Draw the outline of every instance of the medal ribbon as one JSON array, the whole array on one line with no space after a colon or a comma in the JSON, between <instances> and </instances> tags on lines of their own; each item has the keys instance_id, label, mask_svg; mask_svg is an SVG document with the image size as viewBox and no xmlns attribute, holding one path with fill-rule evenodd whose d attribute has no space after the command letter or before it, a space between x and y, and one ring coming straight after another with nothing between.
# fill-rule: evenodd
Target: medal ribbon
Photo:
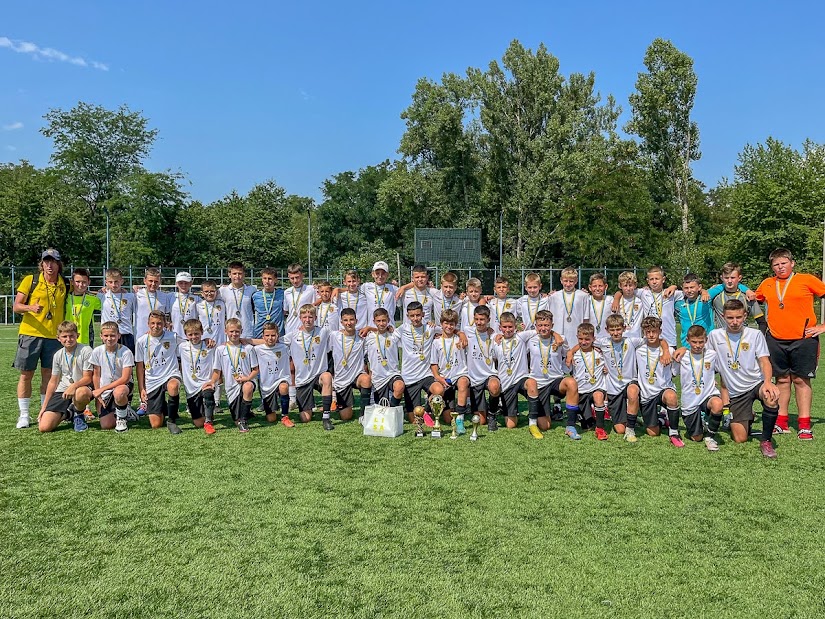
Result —
<instances>
[{"instance_id":1,"label":"medal ribbon","mask_svg":"<svg viewBox=\"0 0 825 619\"><path fill-rule=\"evenodd\" d=\"M233 359L231 350L234 346L227 342L226 349L227 353L229 357L233 370L233 377L240 374L240 367L242 347L237 345L237 354L235 359Z\"/></svg>"},{"instance_id":2,"label":"medal ribbon","mask_svg":"<svg viewBox=\"0 0 825 619\"><path fill-rule=\"evenodd\" d=\"M347 336L343 333L341 333L341 344L344 355L344 357L342 365L347 366L349 361L349 357L351 353L358 335L353 336L350 345L348 352L346 348L346 343Z\"/></svg>"},{"instance_id":3,"label":"medal ribbon","mask_svg":"<svg viewBox=\"0 0 825 619\"><path fill-rule=\"evenodd\" d=\"M307 346L306 333L303 329L301 337L302 341L302 345L305 355L307 362L309 362L314 344L315 329L314 327L309 339L309 346Z\"/></svg>"},{"instance_id":4,"label":"medal ribbon","mask_svg":"<svg viewBox=\"0 0 825 619\"><path fill-rule=\"evenodd\" d=\"M778 298L780 309L784 308L784 299L787 293L789 285L795 274L796 273L792 273L786 281L781 293L780 295L779 278L776 278L775 284L776 290L776 294Z\"/></svg>"},{"instance_id":5,"label":"medal ribbon","mask_svg":"<svg viewBox=\"0 0 825 619\"><path fill-rule=\"evenodd\" d=\"M114 353L114 361L109 357L109 352L104 349L104 353L106 357L107 363L110 369L112 382L116 379L117 366L118 354L122 346L118 344L116 349Z\"/></svg>"},{"instance_id":6,"label":"medal ribbon","mask_svg":"<svg viewBox=\"0 0 825 619\"><path fill-rule=\"evenodd\" d=\"M145 294L150 311L154 311L154 310L157 305L158 299L157 294L154 295L155 299L154 304L152 303L148 289L144 289Z\"/></svg>"},{"instance_id":7,"label":"medal ribbon","mask_svg":"<svg viewBox=\"0 0 825 619\"><path fill-rule=\"evenodd\" d=\"M512 369L514 361L513 349L517 344L517 339L518 338L514 337L509 340L504 339L501 343L504 356L505 363L507 364L508 368ZM509 351L505 345L508 341L510 342Z\"/></svg>"},{"instance_id":8,"label":"medal ribbon","mask_svg":"<svg viewBox=\"0 0 825 619\"><path fill-rule=\"evenodd\" d=\"M632 300L630 307L630 313L628 316L627 310L627 306L624 297L622 297L621 302L621 313L625 321L626 326L629 327L632 325L634 314L635 316L636 302L635 296Z\"/></svg>"},{"instance_id":9,"label":"medal ribbon","mask_svg":"<svg viewBox=\"0 0 825 619\"><path fill-rule=\"evenodd\" d=\"M733 364L738 364L740 349L742 342L742 333L739 334L739 338L737 343L736 352L734 353L728 333L726 329L725 335L727 346L729 350L731 357L733 357Z\"/></svg>"},{"instance_id":10,"label":"medal ribbon","mask_svg":"<svg viewBox=\"0 0 825 619\"><path fill-rule=\"evenodd\" d=\"M650 365L650 346L646 345L646 368L648 372L648 379L653 378L655 381L655 373L658 366L660 358L657 355L656 361L652 369Z\"/></svg>"},{"instance_id":11,"label":"medal ribbon","mask_svg":"<svg viewBox=\"0 0 825 619\"><path fill-rule=\"evenodd\" d=\"M179 310L180 311L181 319L184 320L187 313L190 302L190 298L188 294L182 295L184 296L185 304L181 307L181 297L179 292L177 298Z\"/></svg>"},{"instance_id":12,"label":"medal ribbon","mask_svg":"<svg viewBox=\"0 0 825 619\"><path fill-rule=\"evenodd\" d=\"M449 349L446 347L445 340L449 339L442 336L441 341L446 364L452 365L452 353L455 343L455 337L448 338L450 339L450 344Z\"/></svg>"},{"instance_id":13,"label":"medal ribbon","mask_svg":"<svg viewBox=\"0 0 825 619\"><path fill-rule=\"evenodd\" d=\"M703 386L702 381L702 377L703 373L705 354L703 350L702 356L700 360L699 370L699 374L697 375L694 364L694 357L692 353L689 354L691 369L695 384L695 387L701 390Z\"/></svg>"},{"instance_id":14,"label":"medal ribbon","mask_svg":"<svg viewBox=\"0 0 825 619\"><path fill-rule=\"evenodd\" d=\"M115 298L114 293L109 292L110 302L117 316L118 322L119 322L122 314L121 310L121 306L123 298L123 292L120 293L120 297L117 304L115 302Z\"/></svg>"},{"instance_id":15,"label":"medal ribbon","mask_svg":"<svg viewBox=\"0 0 825 619\"><path fill-rule=\"evenodd\" d=\"M381 342L383 338L382 336L381 338L377 332L374 335L378 349L381 362L382 361L387 361L387 356L386 347L385 345L382 349Z\"/></svg>"},{"instance_id":16,"label":"medal ribbon","mask_svg":"<svg viewBox=\"0 0 825 619\"><path fill-rule=\"evenodd\" d=\"M73 322L79 325L81 313L82 313L85 302L86 294L88 293L84 293L81 300L79 305L74 302L76 296L72 295L71 305L72 321Z\"/></svg>"},{"instance_id":17,"label":"medal ribbon","mask_svg":"<svg viewBox=\"0 0 825 619\"><path fill-rule=\"evenodd\" d=\"M596 367L595 350L590 352L592 364L588 366L586 358L583 352L580 349L579 353L582 360L585 366L586 371L590 375L591 379L596 380Z\"/></svg>"},{"instance_id":18,"label":"medal ribbon","mask_svg":"<svg viewBox=\"0 0 825 619\"><path fill-rule=\"evenodd\" d=\"M623 376L623 367L624 355L627 349L627 344L626 340L622 339L622 343L618 360L617 362L615 343L611 341L611 356L614 363L618 370L618 374Z\"/></svg>"},{"instance_id":19,"label":"medal ribbon","mask_svg":"<svg viewBox=\"0 0 825 619\"><path fill-rule=\"evenodd\" d=\"M236 290L233 286L230 286L230 291L231 289L236 305L236 310L239 316L241 308L245 293L245 286L242 286L240 290L241 294L239 300L237 295Z\"/></svg>"},{"instance_id":20,"label":"medal ribbon","mask_svg":"<svg viewBox=\"0 0 825 619\"><path fill-rule=\"evenodd\" d=\"M571 296L569 307L568 306L567 297L567 293L564 291L562 291L564 305L566 314L568 319L572 318L572 313L575 300L576 291L574 290Z\"/></svg>"},{"instance_id":21,"label":"medal ribbon","mask_svg":"<svg viewBox=\"0 0 825 619\"><path fill-rule=\"evenodd\" d=\"M527 296L527 300L528 316L531 322L531 326L535 324L535 317L538 311L541 301L541 297L539 296L536 302L535 310L532 310L530 301L531 297Z\"/></svg>"},{"instance_id":22,"label":"medal ribbon","mask_svg":"<svg viewBox=\"0 0 825 619\"><path fill-rule=\"evenodd\" d=\"M542 343L543 339L539 336L538 341L542 363L542 367L549 370L549 356L552 346L553 341L551 338L551 343L547 345L546 353Z\"/></svg>"},{"instance_id":23,"label":"medal ribbon","mask_svg":"<svg viewBox=\"0 0 825 619\"><path fill-rule=\"evenodd\" d=\"M196 359L199 358L204 345L202 341L199 347L198 352L193 359L192 352L193 347L190 342L189 349L189 356L192 367L191 371L193 379L197 377L196 367Z\"/></svg>"},{"instance_id":24,"label":"medal ribbon","mask_svg":"<svg viewBox=\"0 0 825 619\"><path fill-rule=\"evenodd\" d=\"M691 324L695 324L698 313L700 299L696 299L692 304L686 300L685 305L686 312ZM693 315L691 315L690 308L693 304L694 310Z\"/></svg>"},{"instance_id":25,"label":"medal ribbon","mask_svg":"<svg viewBox=\"0 0 825 619\"><path fill-rule=\"evenodd\" d=\"M275 292L269 293L263 291L263 301L265 314L268 316L271 316L274 305L275 299ZM267 294L271 295L269 296L270 302L267 306Z\"/></svg>"},{"instance_id":26,"label":"medal ribbon","mask_svg":"<svg viewBox=\"0 0 825 619\"><path fill-rule=\"evenodd\" d=\"M479 349L483 356L487 365L491 365L491 357L490 353L491 345L491 338L488 336L486 339L486 355L481 343L483 340L476 327L476 337L479 344Z\"/></svg>"},{"instance_id":27,"label":"medal ribbon","mask_svg":"<svg viewBox=\"0 0 825 619\"><path fill-rule=\"evenodd\" d=\"M595 327L598 332L601 328L602 322L605 306L605 299L602 299L601 304L601 310L597 313L594 301L592 296L590 300L591 304L591 307L595 316L597 316L597 319Z\"/></svg>"}]
</instances>

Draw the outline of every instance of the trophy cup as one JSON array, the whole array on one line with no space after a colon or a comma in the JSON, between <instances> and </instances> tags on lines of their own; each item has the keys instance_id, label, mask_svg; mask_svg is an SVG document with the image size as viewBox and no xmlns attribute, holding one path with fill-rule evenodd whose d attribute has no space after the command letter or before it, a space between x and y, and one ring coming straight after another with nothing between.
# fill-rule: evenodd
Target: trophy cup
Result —
<instances>
[{"instance_id":1,"label":"trophy cup","mask_svg":"<svg viewBox=\"0 0 825 619\"><path fill-rule=\"evenodd\" d=\"M451 433L450 438L454 440L458 438L457 429L457 424L456 420L458 415L457 411L450 411L452 432Z\"/></svg>"},{"instance_id":2,"label":"trophy cup","mask_svg":"<svg viewBox=\"0 0 825 619\"><path fill-rule=\"evenodd\" d=\"M439 395L432 395L429 401L434 420L434 425L431 434L431 438L442 438L440 420L445 404L443 398Z\"/></svg>"},{"instance_id":3,"label":"trophy cup","mask_svg":"<svg viewBox=\"0 0 825 619\"><path fill-rule=\"evenodd\" d=\"M477 413L472 416L473 432L469 440L474 441L478 440L478 432L477 432L480 422L480 417Z\"/></svg>"},{"instance_id":4,"label":"trophy cup","mask_svg":"<svg viewBox=\"0 0 825 619\"><path fill-rule=\"evenodd\" d=\"M424 430L423 418L425 411L424 407L419 405L415 407L413 413L415 421L416 430L415 435L416 438L425 437Z\"/></svg>"}]
</instances>

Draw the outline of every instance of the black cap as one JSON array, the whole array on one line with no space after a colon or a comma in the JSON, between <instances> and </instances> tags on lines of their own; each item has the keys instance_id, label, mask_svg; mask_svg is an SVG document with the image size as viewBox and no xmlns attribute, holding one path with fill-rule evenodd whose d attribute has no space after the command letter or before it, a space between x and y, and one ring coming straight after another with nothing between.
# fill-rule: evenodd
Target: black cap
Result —
<instances>
[{"instance_id":1,"label":"black cap","mask_svg":"<svg viewBox=\"0 0 825 619\"><path fill-rule=\"evenodd\" d=\"M48 248L42 252L41 256L41 260L49 258L53 259L57 261L61 261L61 255L56 249L52 248Z\"/></svg>"}]
</instances>

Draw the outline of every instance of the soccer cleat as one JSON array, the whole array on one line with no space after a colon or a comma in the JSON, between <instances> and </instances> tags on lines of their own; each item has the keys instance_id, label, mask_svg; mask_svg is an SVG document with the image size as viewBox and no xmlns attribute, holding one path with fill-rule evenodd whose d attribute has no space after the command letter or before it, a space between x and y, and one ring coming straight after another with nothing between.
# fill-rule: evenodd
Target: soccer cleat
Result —
<instances>
[{"instance_id":1,"label":"soccer cleat","mask_svg":"<svg viewBox=\"0 0 825 619\"><path fill-rule=\"evenodd\" d=\"M30 427L30 419L29 415L20 415L17 422L16 427L18 429L22 429Z\"/></svg>"},{"instance_id":2,"label":"soccer cleat","mask_svg":"<svg viewBox=\"0 0 825 619\"><path fill-rule=\"evenodd\" d=\"M238 428L240 433L245 433L249 432L249 429L248 422L244 419L240 420L238 420L237 425Z\"/></svg>"},{"instance_id":3,"label":"soccer cleat","mask_svg":"<svg viewBox=\"0 0 825 619\"><path fill-rule=\"evenodd\" d=\"M776 459L777 455L771 441L767 440L768 441L760 441L760 450L763 456L770 459Z\"/></svg>"},{"instance_id":4,"label":"soccer cleat","mask_svg":"<svg viewBox=\"0 0 825 619\"><path fill-rule=\"evenodd\" d=\"M216 431L212 422L206 421L203 426L205 433L210 435L215 433Z\"/></svg>"},{"instance_id":5,"label":"soccer cleat","mask_svg":"<svg viewBox=\"0 0 825 619\"><path fill-rule=\"evenodd\" d=\"M572 440L580 440L581 436L574 425L568 425L565 429L565 434Z\"/></svg>"},{"instance_id":6,"label":"soccer cleat","mask_svg":"<svg viewBox=\"0 0 825 619\"><path fill-rule=\"evenodd\" d=\"M123 418L116 418L115 432L122 433L128 431L127 419Z\"/></svg>"},{"instance_id":7,"label":"soccer cleat","mask_svg":"<svg viewBox=\"0 0 825 619\"><path fill-rule=\"evenodd\" d=\"M323 427L324 430L329 431L334 430L334 426L331 420L332 419L322 419L322 423Z\"/></svg>"},{"instance_id":8,"label":"soccer cleat","mask_svg":"<svg viewBox=\"0 0 825 619\"><path fill-rule=\"evenodd\" d=\"M182 431L181 430L175 422L171 421L167 421L167 429L169 430L170 434L176 435L181 433Z\"/></svg>"},{"instance_id":9,"label":"soccer cleat","mask_svg":"<svg viewBox=\"0 0 825 619\"><path fill-rule=\"evenodd\" d=\"M425 412L424 417L423 415L424 422L427 427L434 427L434 422L433 418L429 412Z\"/></svg>"},{"instance_id":10,"label":"soccer cleat","mask_svg":"<svg viewBox=\"0 0 825 619\"><path fill-rule=\"evenodd\" d=\"M136 412L139 417L146 415L147 410L147 406L146 402L141 401L139 407Z\"/></svg>"},{"instance_id":11,"label":"soccer cleat","mask_svg":"<svg viewBox=\"0 0 825 619\"><path fill-rule=\"evenodd\" d=\"M552 409L551 416L551 421L560 421L564 419L564 414L560 406L554 405Z\"/></svg>"},{"instance_id":12,"label":"soccer cleat","mask_svg":"<svg viewBox=\"0 0 825 619\"><path fill-rule=\"evenodd\" d=\"M365 416L364 415L360 415L358 419L359 424L363 426L364 426L365 418Z\"/></svg>"},{"instance_id":13,"label":"soccer cleat","mask_svg":"<svg viewBox=\"0 0 825 619\"><path fill-rule=\"evenodd\" d=\"M295 425L293 421L287 416L282 416L281 420L281 424L286 427L289 428L293 428Z\"/></svg>"},{"instance_id":14,"label":"soccer cleat","mask_svg":"<svg viewBox=\"0 0 825 619\"><path fill-rule=\"evenodd\" d=\"M813 440L814 437L811 429L800 429L798 432L798 438L801 440Z\"/></svg>"},{"instance_id":15,"label":"soccer cleat","mask_svg":"<svg viewBox=\"0 0 825 619\"><path fill-rule=\"evenodd\" d=\"M677 435L670 435L669 438L670 442L674 447L678 448L682 448L685 446L683 440Z\"/></svg>"},{"instance_id":16,"label":"soccer cleat","mask_svg":"<svg viewBox=\"0 0 825 619\"><path fill-rule=\"evenodd\" d=\"M464 424L464 420L460 416L456 418L456 424L457 434L461 435L466 433L465 425Z\"/></svg>"},{"instance_id":17,"label":"soccer cleat","mask_svg":"<svg viewBox=\"0 0 825 619\"><path fill-rule=\"evenodd\" d=\"M543 439L543 435L542 433L537 426L538 425L529 425L529 432L534 439Z\"/></svg>"},{"instance_id":18,"label":"soccer cleat","mask_svg":"<svg viewBox=\"0 0 825 619\"><path fill-rule=\"evenodd\" d=\"M598 426L595 430L595 435L598 441L599 440L608 440L608 434L605 430L604 428L598 428Z\"/></svg>"},{"instance_id":19,"label":"soccer cleat","mask_svg":"<svg viewBox=\"0 0 825 619\"><path fill-rule=\"evenodd\" d=\"M73 420L74 428L74 432L82 432L88 429L88 425L83 415L81 414L76 414Z\"/></svg>"},{"instance_id":20,"label":"soccer cleat","mask_svg":"<svg viewBox=\"0 0 825 619\"><path fill-rule=\"evenodd\" d=\"M126 418L124 418L128 421L137 421L139 420L139 416L134 409L132 409L130 405L127 405L126 414Z\"/></svg>"},{"instance_id":21,"label":"soccer cleat","mask_svg":"<svg viewBox=\"0 0 825 619\"><path fill-rule=\"evenodd\" d=\"M610 421L612 420L609 410L605 410L604 417L605 420Z\"/></svg>"},{"instance_id":22,"label":"soccer cleat","mask_svg":"<svg viewBox=\"0 0 825 619\"><path fill-rule=\"evenodd\" d=\"M91 421L95 419L95 414L87 407L84 411L83 413L84 417L87 422Z\"/></svg>"},{"instance_id":23,"label":"soccer cleat","mask_svg":"<svg viewBox=\"0 0 825 619\"><path fill-rule=\"evenodd\" d=\"M724 415L722 421L721 428L724 431L729 431L732 420L732 414L728 413Z\"/></svg>"},{"instance_id":24,"label":"soccer cleat","mask_svg":"<svg viewBox=\"0 0 825 619\"><path fill-rule=\"evenodd\" d=\"M705 437L704 442L708 451L715 452L719 451L719 446L717 442L714 438L710 437Z\"/></svg>"},{"instance_id":25,"label":"soccer cleat","mask_svg":"<svg viewBox=\"0 0 825 619\"><path fill-rule=\"evenodd\" d=\"M496 416L493 414L489 414L487 422L488 432L497 431L498 427L497 420Z\"/></svg>"},{"instance_id":26,"label":"soccer cleat","mask_svg":"<svg viewBox=\"0 0 825 619\"><path fill-rule=\"evenodd\" d=\"M292 411L297 411L297 400L293 398L290 398L289 403L289 410Z\"/></svg>"},{"instance_id":27,"label":"soccer cleat","mask_svg":"<svg viewBox=\"0 0 825 619\"><path fill-rule=\"evenodd\" d=\"M625 441L631 443L636 443L638 440L634 428L626 428L625 430L624 437Z\"/></svg>"}]
</instances>

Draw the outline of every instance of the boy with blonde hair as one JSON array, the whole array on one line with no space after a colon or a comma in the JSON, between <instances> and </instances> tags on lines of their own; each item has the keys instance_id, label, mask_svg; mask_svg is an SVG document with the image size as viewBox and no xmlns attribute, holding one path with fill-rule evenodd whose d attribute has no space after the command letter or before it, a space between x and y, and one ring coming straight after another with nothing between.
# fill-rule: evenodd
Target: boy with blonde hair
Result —
<instances>
[{"instance_id":1,"label":"boy with blonde hair","mask_svg":"<svg viewBox=\"0 0 825 619\"><path fill-rule=\"evenodd\" d=\"M637 293L638 289L638 283L636 275L631 271L625 271L620 274L618 279L619 289L614 297L613 308L614 313L618 313L623 319L625 336L632 338L641 338L641 322L644 316L642 308L642 304Z\"/></svg>"},{"instance_id":2,"label":"boy with blonde hair","mask_svg":"<svg viewBox=\"0 0 825 619\"><path fill-rule=\"evenodd\" d=\"M506 277L500 276L494 280L494 296L486 296L486 303L491 312L490 321L490 327L496 332L500 331L499 325L501 317L505 312L509 312L517 320L520 316L519 306L518 301L509 297L510 287L509 281Z\"/></svg>"},{"instance_id":3,"label":"boy with blonde hair","mask_svg":"<svg viewBox=\"0 0 825 619\"><path fill-rule=\"evenodd\" d=\"M45 398L38 415L38 428L40 432L53 432L64 419L73 419L75 432L81 432L88 428L82 412L93 398L91 389L93 369L90 362L92 351L91 347L78 343L78 330L75 322L63 321L57 326L58 338L63 348L56 352L53 358L51 376L46 389Z\"/></svg>"},{"instance_id":4,"label":"boy with blonde hair","mask_svg":"<svg viewBox=\"0 0 825 619\"><path fill-rule=\"evenodd\" d=\"M155 267L149 267L145 270L144 287L135 287L136 306L135 315L135 337L139 339L148 332L148 319L151 312L156 311L163 313L167 317L170 313L170 295L161 290L161 271Z\"/></svg>"},{"instance_id":5,"label":"boy with blonde hair","mask_svg":"<svg viewBox=\"0 0 825 619\"><path fill-rule=\"evenodd\" d=\"M375 325L375 331L366 335L365 347L372 383L373 401L378 402L386 397L391 406L398 406L403 398L405 385L399 370L399 344L400 338L388 332L389 320L388 312L383 308L377 308L374 314L373 321ZM414 422L414 415L410 414L410 421Z\"/></svg>"},{"instance_id":6,"label":"boy with blonde hair","mask_svg":"<svg viewBox=\"0 0 825 619\"><path fill-rule=\"evenodd\" d=\"M590 299L588 294L577 289L578 281L578 271L571 266L562 270L560 277L562 289L552 294L549 298L547 309L555 316L556 331L564 337L569 348L577 343L577 329L580 324L590 322Z\"/></svg>"},{"instance_id":7,"label":"boy with blonde hair","mask_svg":"<svg viewBox=\"0 0 825 619\"><path fill-rule=\"evenodd\" d=\"M241 337L246 338L253 337L254 317L252 302L252 296L257 290L254 286L245 284L245 268L242 262L234 261L228 265L230 284L220 286L218 293L226 308L226 318L235 317L241 321L242 329Z\"/></svg>"},{"instance_id":8,"label":"boy with blonde hair","mask_svg":"<svg viewBox=\"0 0 825 619\"><path fill-rule=\"evenodd\" d=\"M450 411L457 412L456 425L458 434L465 434L464 420L470 393L470 382L467 361L466 351L460 347L457 333L458 313L451 309L444 309L441 314L441 323L442 335L432 348L430 360L432 373L435 380L430 390L433 395L439 395L444 398L445 406L443 413L443 419L445 423L451 423Z\"/></svg>"},{"instance_id":9,"label":"boy with blonde hair","mask_svg":"<svg viewBox=\"0 0 825 619\"><path fill-rule=\"evenodd\" d=\"M641 321L645 344L636 350L636 364L639 371L641 409L648 436L656 436L660 435L660 424L668 427L669 440L674 447L680 448L685 446L678 431L681 414L678 397L672 380L673 376L672 367L664 364L665 356L661 347L662 339L662 320L654 316L647 316ZM663 424L659 419L658 412L660 406L666 407L667 417Z\"/></svg>"},{"instance_id":10,"label":"boy with blonde hair","mask_svg":"<svg viewBox=\"0 0 825 619\"><path fill-rule=\"evenodd\" d=\"M276 287L276 280L277 274L274 269L267 267L260 271L260 276L262 289L254 292L252 296L252 302L255 318L253 333L255 338L262 338L264 325L273 323L277 325L281 334L284 330L284 290Z\"/></svg>"},{"instance_id":11,"label":"boy with blonde hair","mask_svg":"<svg viewBox=\"0 0 825 619\"><path fill-rule=\"evenodd\" d=\"M105 274L105 286L97 295L101 303L101 320L106 321L113 321L117 323L120 335L120 342L134 354L135 349L134 321L136 301L134 294L123 289L123 275L119 269L113 268L107 270Z\"/></svg>"},{"instance_id":12,"label":"boy with blonde hair","mask_svg":"<svg viewBox=\"0 0 825 619\"><path fill-rule=\"evenodd\" d=\"M182 378L186 393L186 402L193 424L197 428L203 428L206 434L215 434L214 413L215 405L213 384L211 380L214 366L216 347L209 348L203 338L203 328L200 321L196 318L189 318L183 325L186 340L180 342L178 349L178 355L181 368Z\"/></svg>"},{"instance_id":13,"label":"boy with blonde hair","mask_svg":"<svg viewBox=\"0 0 825 619\"><path fill-rule=\"evenodd\" d=\"M548 310L548 299L541 294L542 281L540 275L531 271L524 277L524 286L526 294L519 298L517 302L518 309L516 313L520 316L525 330L533 330L535 327L535 318L538 312L544 310Z\"/></svg>"},{"instance_id":14,"label":"boy with blonde hair","mask_svg":"<svg viewBox=\"0 0 825 619\"><path fill-rule=\"evenodd\" d=\"M253 346L241 342L242 324L239 318L228 318L225 325L226 343L218 346L214 358L211 381L203 386L207 391L222 380L226 390L226 395L231 415L241 433L249 432L248 422L256 384L255 380L259 371L257 355Z\"/></svg>"},{"instance_id":15,"label":"boy with blonde hair","mask_svg":"<svg viewBox=\"0 0 825 619\"><path fill-rule=\"evenodd\" d=\"M259 366L259 378L262 403L267 420L271 423L276 423L280 404L281 424L288 428L293 428L294 424L289 417L289 387L291 378L290 373L290 351L287 345L279 341L280 326L274 322L266 322L262 328L262 343L256 341L255 349Z\"/></svg>"},{"instance_id":16,"label":"boy with blonde hair","mask_svg":"<svg viewBox=\"0 0 825 619\"><path fill-rule=\"evenodd\" d=\"M356 313L356 328L360 331L366 327L371 323L372 316L368 315L367 301L365 296L360 287L360 276L356 270L349 270L345 273L344 280L344 288L338 288L333 292L333 296L336 300L337 306L339 312L345 308L352 308Z\"/></svg>"},{"instance_id":17,"label":"boy with blonde hair","mask_svg":"<svg viewBox=\"0 0 825 619\"><path fill-rule=\"evenodd\" d=\"M137 418L128 406L134 386L132 372L135 365L134 355L128 348L119 343L118 322L108 321L101 324L100 335L103 343L92 351L90 363L93 369L93 397L98 401L98 412L101 430L115 429L119 433L128 431L127 420Z\"/></svg>"},{"instance_id":18,"label":"boy with blonde hair","mask_svg":"<svg viewBox=\"0 0 825 619\"><path fill-rule=\"evenodd\" d=\"M579 398L578 404L583 416L582 426L586 429L591 427L591 421L595 412L595 435L598 440L608 440L608 435L605 429L605 406L606 384L604 359L601 352L593 346L595 339L595 330L593 325L584 322L577 328L577 349L572 356L571 371L573 377L576 381Z\"/></svg>"}]
</instances>

